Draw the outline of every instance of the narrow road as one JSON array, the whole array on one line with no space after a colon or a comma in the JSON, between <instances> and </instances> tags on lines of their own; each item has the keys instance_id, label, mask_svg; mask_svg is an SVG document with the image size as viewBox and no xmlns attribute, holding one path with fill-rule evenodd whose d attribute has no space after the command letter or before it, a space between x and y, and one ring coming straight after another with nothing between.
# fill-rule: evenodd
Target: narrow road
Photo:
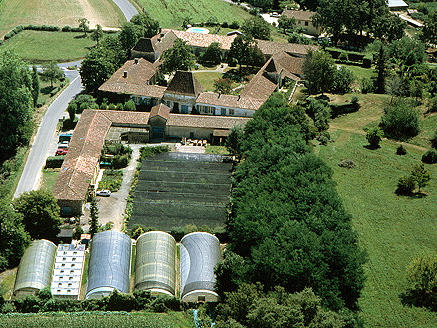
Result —
<instances>
[{"instance_id":1,"label":"narrow road","mask_svg":"<svg viewBox=\"0 0 437 328\"><path fill-rule=\"evenodd\" d=\"M48 108L42 120L32 144L30 150L23 172L14 194L14 198L25 192L33 190L37 188L42 169L45 164L45 160L47 156L50 143L56 131L57 124L67 107L69 103L82 89L81 79L78 70L68 70L67 67L72 66L80 66L81 60L80 61L72 62L58 64L64 71L65 76L70 79L70 84L53 102ZM115 4L119 7L128 21L139 12L128 0L113 0Z\"/></svg>"}]
</instances>

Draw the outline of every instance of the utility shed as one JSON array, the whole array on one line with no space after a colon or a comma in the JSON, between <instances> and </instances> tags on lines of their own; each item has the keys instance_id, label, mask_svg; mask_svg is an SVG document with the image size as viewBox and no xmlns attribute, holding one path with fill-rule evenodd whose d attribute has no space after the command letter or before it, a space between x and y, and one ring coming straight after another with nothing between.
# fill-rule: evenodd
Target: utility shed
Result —
<instances>
[{"instance_id":1,"label":"utility shed","mask_svg":"<svg viewBox=\"0 0 437 328\"><path fill-rule=\"evenodd\" d=\"M46 287L50 286L56 253L56 248L55 244L47 240L36 240L32 242L31 246L26 249L19 265L14 287L14 295L17 297L24 297L33 294Z\"/></svg>"},{"instance_id":2,"label":"utility shed","mask_svg":"<svg viewBox=\"0 0 437 328\"><path fill-rule=\"evenodd\" d=\"M130 237L123 233L111 230L102 232L95 234L91 242L91 246L88 275L88 281L86 290L86 299L99 298L110 295L114 289L124 293L129 293L130 271L131 247L131 241Z\"/></svg>"},{"instance_id":3,"label":"utility shed","mask_svg":"<svg viewBox=\"0 0 437 328\"><path fill-rule=\"evenodd\" d=\"M181 275L181 297L184 302L216 302L220 299L218 295L214 290L214 286L216 279L214 272L214 268L221 259L220 244L218 238L211 234L204 232L194 232L183 237L181 241L180 257Z\"/></svg>"},{"instance_id":4,"label":"utility shed","mask_svg":"<svg viewBox=\"0 0 437 328\"><path fill-rule=\"evenodd\" d=\"M62 244L58 246L56 255L55 264L51 289L52 295L56 297L65 298L77 299L79 298L81 283L83 268L85 260L85 245Z\"/></svg>"},{"instance_id":5,"label":"utility shed","mask_svg":"<svg viewBox=\"0 0 437 328\"><path fill-rule=\"evenodd\" d=\"M153 292L175 296L176 264L175 265L176 248L176 241L170 234L160 231L152 231L143 234L137 239L136 246L135 281L135 289L142 290L149 290Z\"/></svg>"}]
</instances>

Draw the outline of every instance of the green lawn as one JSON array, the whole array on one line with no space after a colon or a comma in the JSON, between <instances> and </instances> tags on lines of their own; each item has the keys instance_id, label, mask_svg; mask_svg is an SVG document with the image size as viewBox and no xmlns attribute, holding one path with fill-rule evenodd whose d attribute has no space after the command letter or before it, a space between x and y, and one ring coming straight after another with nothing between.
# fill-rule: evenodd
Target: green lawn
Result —
<instances>
[{"instance_id":1,"label":"green lawn","mask_svg":"<svg viewBox=\"0 0 437 328\"><path fill-rule=\"evenodd\" d=\"M0 297L3 297L2 296L6 299L7 299L11 298L13 291L13 287L14 287L17 270L16 268L14 269L5 271L0 274Z\"/></svg>"},{"instance_id":2,"label":"green lawn","mask_svg":"<svg viewBox=\"0 0 437 328\"><path fill-rule=\"evenodd\" d=\"M51 191L53 188L56 181L56 179L59 174L59 169L43 169L42 174L41 186L40 189L47 190Z\"/></svg>"},{"instance_id":3,"label":"green lawn","mask_svg":"<svg viewBox=\"0 0 437 328\"><path fill-rule=\"evenodd\" d=\"M55 32L33 31L26 30L20 33L0 46L0 51L10 50L14 52L25 60L31 63L41 63L51 61L60 62L64 62L76 60L84 58L89 48L96 44L89 38L81 38L82 33L68 32Z\"/></svg>"},{"instance_id":4,"label":"green lawn","mask_svg":"<svg viewBox=\"0 0 437 328\"><path fill-rule=\"evenodd\" d=\"M370 78L374 75L374 71L373 69L365 68L359 66L342 64L341 66L343 66L350 70L354 74L355 78L359 81L364 78Z\"/></svg>"},{"instance_id":5,"label":"green lawn","mask_svg":"<svg viewBox=\"0 0 437 328\"><path fill-rule=\"evenodd\" d=\"M367 279L359 303L367 327L436 327L437 315L421 308L410 307L401 305L399 295L407 289L405 268L413 258L425 252L437 251L437 224L437 165L425 165L432 175L430 185L424 188L428 196L421 198L401 197L394 194L399 177L409 174L413 165L419 163L424 150L412 145L404 145L408 152L404 157L395 154L398 143L388 140L382 141L380 149L370 150L364 147L367 143L362 128L372 122L378 121L382 113L382 107L388 98L380 95L360 95L360 100L363 104L360 111L337 118L331 122L331 135L334 142L324 146L317 146L315 150L333 169L338 191L344 202L347 210L352 214L354 227L358 233L360 244L368 252L368 261L364 268ZM357 166L353 169L338 168L338 161L352 159ZM352 95L341 96L340 102L353 96Z\"/></svg>"},{"instance_id":6,"label":"green lawn","mask_svg":"<svg viewBox=\"0 0 437 328\"><path fill-rule=\"evenodd\" d=\"M222 77L223 74L219 72L199 72L193 71L194 73L195 78L198 80L202 87L204 91L214 91L214 81Z\"/></svg>"},{"instance_id":7,"label":"green lawn","mask_svg":"<svg viewBox=\"0 0 437 328\"><path fill-rule=\"evenodd\" d=\"M220 0L134 0L138 5L146 10L154 19L158 20L162 27L167 28L180 28L185 17L191 17L193 22L206 22L210 16L215 16L220 23L225 21L229 23L236 21L241 22L251 16L248 13L239 7L232 5Z\"/></svg>"},{"instance_id":8,"label":"green lawn","mask_svg":"<svg viewBox=\"0 0 437 328\"><path fill-rule=\"evenodd\" d=\"M96 328L114 328L119 327L134 328L138 327L151 328L194 328L192 315L182 312L156 313L139 312L137 313L94 313L67 313L39 314L21 315L23 314L11 315L0 315L0 328L41 328L39 327L50 328L68 327L71 328L85 328L89 327Z\"/></svg>"},{"instance_id":9,"label":"green lawn","mask_svg":"<svg viewBox=\"0 0 437 328\"><path fill-rule=\"evenodd\" d=\"M55 1L47 0L24 0L20 1L12 0L4 0L0 2L0 37L1 37L18 25L36 24L41 25L45 24L50 25L64 26L65 25L78 26L78 19L85 17L90 21L91 25L99 24L106 27L117 27L126 21L120 9L110 0L59 0Z\"/></svg>"},{"instance_id":10,"label":"green lawn","mask_svg":"<svg viewBox=\"0 0 437 328\"><path fill-rule=\"evenodd\" d=\"M225 146L219 146L207 145L204 153L211 154L228 155L229 155L229 152Z\"/></svg>"}]
</instances>

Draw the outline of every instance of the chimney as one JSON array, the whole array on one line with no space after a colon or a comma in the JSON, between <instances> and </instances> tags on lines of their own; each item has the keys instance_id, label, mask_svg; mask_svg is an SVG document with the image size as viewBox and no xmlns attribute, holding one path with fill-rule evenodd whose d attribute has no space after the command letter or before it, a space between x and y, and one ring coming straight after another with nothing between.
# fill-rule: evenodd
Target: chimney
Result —
<instances>
[{"instance_id":1,"label":"chimney","mask_svg":"<svg viewBox=\"0 0 437 328\"><path fill-rule=\"evenodd\" d=\"M162 39L165 35L166 34L161 32L160 35L160 36Z\"/></svg>"},{"instance_id":2,"label":"chimney","mask_svg":"<svg viewBox=\"0 0 437 328\"><path fill-rule=\"evenodd\" d=\"M218 98L220 98L221 94L220 92L218 95Z\"/></svg>"},{"instance_id":3,"label":"chimney","mask_svg":"<svg viewBox=\"0 0 437 328\"><path fill-rule=\"evenodd\" d=\"M126 78L127 78L128 74L128 72L126 71L123 72L123 77Z\"/></svg>"},{"instance_id":4,"label":"chimney","mask_svg":"<svg viewBox=\"0 0 437 328\"><path fill-rule=\"evenodd\" d=\"M138 58L135 58L134 60L135 64L138 64L139 62Z\"/></svg>"},{"instance_id":5,"label":"chimney","mask_svg":"<svg viewBox=\"0 0 437 328\"><path fill-rule=\"evenodd\" d=\"M239 101L241 96L239 94L238 97L238 101Z\"/></svg>"}]
</instances>

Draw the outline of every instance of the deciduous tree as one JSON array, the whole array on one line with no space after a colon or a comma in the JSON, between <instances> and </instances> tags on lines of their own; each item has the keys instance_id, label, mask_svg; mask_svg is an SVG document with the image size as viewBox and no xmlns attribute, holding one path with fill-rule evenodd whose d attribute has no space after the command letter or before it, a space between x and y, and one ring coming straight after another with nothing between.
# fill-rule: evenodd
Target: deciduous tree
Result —
<instances>
[{"instance_id":1,"label":"deciduous tree","mask_svg":"<svg viewBox=\"0 0 437 328\"><path fill-rule=\"evenodd\" d=\"M174 72L178 70L189 70L193 67L195 62L193 54L190 47L183 41L178 38L174 44L173 48L167 50L163 53L161 58L163 63L162 62L161 68L164 73L170 73Z\"/></svg>"},{"instance_id":2,"label":"deciduous tree","mask_svg":"<svg viewBox=\"0 0 437 328\"><path fill-rule=\"evenodd\" d=\"M424 22L424 25L422 29L422 36L421 36L423 41L429 44L437 44L437 10L435 10L428 14L428 15Z\"/></svg>"},{"instance_id":3,"label":"deciduous tree","mask_svg":"<svg viewBox=\"0 0 437 328\"><path fill-rule=\"evenodd\" d=\"M334 80L336 72L336 67L334 61L331 56L327 53L323 51L312 51L310 50L306 56L303 66L303 70L306 86L308 90L311 94L323 93L329 91L332 87Z\"/></svg>"},{"instance_id":4,"label":"deciduous tree","mask_svg":"<svg viewBox=\"0 0 437 328\"><path fill-rule=\"evenodd\" d=\"M90 224L89 232L93 237L99 230L99 223L98 218L99 212L97 204L97 201L95 197L93 197L91 201L90 218L89 224Z\"/></svg>"},{"instance_id":5,"label":"deciduous tree","mask_svg":"<svg viewBox=\"0 0 437 328\"><path fill-rule=\"evenodd\" d=\"M55 241L60 230L61 223L62 223L59 215L60 209L55 198L50 191L42 190L30 191L21 195L13 201L13 207L16 212L22 215L23 219L23 223L27 232L29 233L32 239L47 239Z\"/></svg>"},{"instance_id":6,"label":"deciduous tree","mask_svg":"<svg viewBox=\"0 0 437 328\"><path fill-rule=\"evenodd\" d=\"M431 181L431 176L429 172L425 169L424 164L420 163L414 167L411 173L411 177L416 181L418 188L419 194L421 190L421 188L422 188L429 184L430 179Z\"/></svg>"},{"instance_id":7,"label":"deciduous tree","mask_svg":"<svg viewBox=\"0 0 437 328\"><path fill-rule=\"evenodd\" d=\"M89 21L85 18L80 18L82 19L78 19L79 27L83 32L84 33L84 37L86 37L87 33L89 30Z\"/></svg>"},{"instance_id":8,"label":"deciduous tree","mask_svg":"<svg viewBox=\"0 0 437 328\"><path fill-rule=\"evenodd\" d=\"M408 279L412 290L416 290L424 295L427 294L437 295L437 254L428 254L426 255L418 256L411 262L407 268Z\"/></svg>"},{"instance_id":9,"label":"deciduous tree","mask_svg":"<svg viewBox=\"0 0 437 328\"><path fill-rule=\"evenodd\" d=\"M62 70L54 63L51 63L43 65L42 69L41 78L45 81L50 81L51 86L53 89L53 83L63 78L64 74Z\"/></svg>"},{"instance_id":10,"label":"deciduous tree","mask_svg":"<svg viewBox=\"0 0 437 328\"><path fill-rule=\"evenodd\" d=\"M232 85L233 81L229 79L223 78L221 78L214 81L214 86L215 92L219 93L228 94L230 93L232 89Z\"/></svg>"},{"instance_id":11,"label":"deciduous tree","mask_svg":"<svg viewBox=\"0 0 437 328\"><path fill-rule=\"evenodd\" d=\"M143 35L142 36L146 38L150 38L159 33L160 29L160 27L159 22L150 17L150 16L147 12L143 10L142 12L132 17L130 21L132 23L141 26L143 31Z\"/></svg>"},{"instance_id":12,"label":"deciduous tree","mask_svg":"<svg viewBox=\"0 0 437 328\"><path fill-rule=\"evenodd\" d=\"M219 64L221 62L222 56L222 51L218 42L213 42L208 46L206 50L201 57L202 62L209 63L215 65Z\"/></svg>"},{"instance_id":13,"label":"deciduous tree","mask_svg":"<svg viewBox=\"0 0 437 328\"><path fill-rule=\"evenodd\" d=\"M91 38L94 42L95 40L98 46L101 39L102 39L104 34L101 25L97 24L96 27L96 28L91 34Z\"/></svg>"},{"instance_id":14,"label":"deciduous tree","mask_svg":"<svg viewBox=\"0 0 437 328\"><path fill-rule=\"evenodd\" d=\"M40 85L39 76L37 70L37 68L34 64L32 67L32 95L34 107L38 106L37 105L40 92Z\"/></svg>"},{"instance_id":15,"label":"deciduous tree","mask_svg":"<svg viewBox=\"0 0 437 328\"><path fill-rule=\"evenodd\" d=\"M271 25L265 21L262 17L256 16L255 16L244 21L241 28L244 34L251 36L256 39L267 40L271 39L270 38L271 29Z\"/></svg>"}]
</instances>

